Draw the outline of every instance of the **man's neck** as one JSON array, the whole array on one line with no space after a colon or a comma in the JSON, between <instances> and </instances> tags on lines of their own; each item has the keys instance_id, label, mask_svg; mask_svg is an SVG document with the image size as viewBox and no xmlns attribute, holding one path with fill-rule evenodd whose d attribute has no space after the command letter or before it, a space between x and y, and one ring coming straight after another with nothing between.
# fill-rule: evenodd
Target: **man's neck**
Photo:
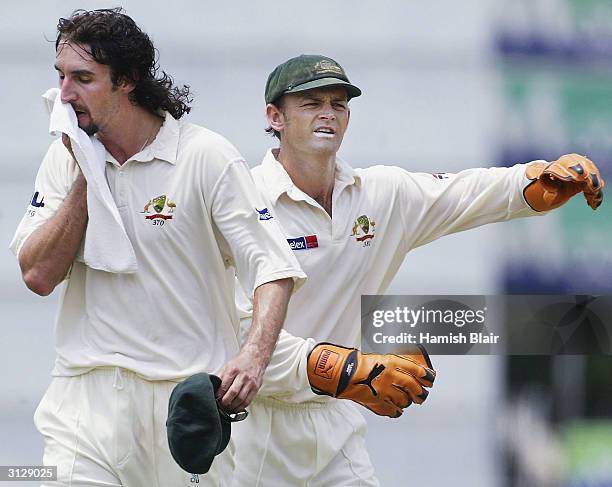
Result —
<instances>
[{"instance_id":1,"label":"man's neck","mask_svg":"<svg viewBox=\"0 0 612 487\"><path fill-rule=\"evenodd\" d=\"M277 160L281 163L296 186L311 197L321 205L330 216L332 215L332 198L335 181L336 154L323 154L319 155L307 154L285 149L281 145L281 149L275 153Z\"/></svg>"},{"instance_id":2,"label":"man's neck","mask_svg":"<svg viewBox=\"0 0 612 487\"><path fill-rule=\"evenodd\" d=\"M154 140L163 122L163 118L155 115L138 106L131 106L129 109L122 111L120 120L112 127L107 130L98 132L97 136L110 154L122 165L130 158L142 150Z\"/></svg>"}]
</instances>

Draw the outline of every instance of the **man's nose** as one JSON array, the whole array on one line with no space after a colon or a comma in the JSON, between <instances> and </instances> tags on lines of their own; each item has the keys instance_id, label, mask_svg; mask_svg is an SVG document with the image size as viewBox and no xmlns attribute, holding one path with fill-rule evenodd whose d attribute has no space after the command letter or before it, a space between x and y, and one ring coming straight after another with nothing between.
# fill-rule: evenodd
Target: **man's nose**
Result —
<instances>
[{"instance_id":1,"label":"man's nose","mask_svg":"<svg viewBox=\"0 0 612 487\"><path fill-rule=\"evenodd\" d=\"M325 104L322 108L321 113L320 111L319 117L324 119L333 120L336 118L336 115L331 104Z\"/></svg>"},{"instance_id":2,"label":"man's nose","mask_svg":"<svg viewBox=\"0 0 612 487\"><path fill-rule=\"evenodd\" d=\"M64 103L70 103L76 101L76 94L74 90L74 85L66 78L60 81L60 91L61 101Z\"/></svg>"}]
</instances>

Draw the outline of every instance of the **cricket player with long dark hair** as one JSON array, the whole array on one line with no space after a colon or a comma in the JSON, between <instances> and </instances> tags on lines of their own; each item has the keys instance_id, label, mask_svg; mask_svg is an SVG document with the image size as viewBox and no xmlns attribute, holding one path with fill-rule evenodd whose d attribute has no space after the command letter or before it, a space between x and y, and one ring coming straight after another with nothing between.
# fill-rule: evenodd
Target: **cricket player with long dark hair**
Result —
<instances>
[{"instance_id":1,"label":"cricket player with long dark hair","mask_svg":"<svg viewBox=\"0 0 612 487\"><path fill-rule=\"evenodd\" d=\"M57 466L58 480L53 486L192 486L193 477L179 468L170 455L165 425L170 394L178 381L199 372L218 373L228 396L219 401L230 412L244 410L257 391L278 335L292 288L305 277L274 220L262 217L264 207L255 189L246 163L236 149L220 135L182 119L190 109L189 88L175 86L169 76L158 69L152 40L120 9L74 12L70 17L59 19L55 63L62 102L74 110L79 128L102 143L106 152L105 177L137 260L137 272L116 274L90 266L80 257L83 241L106 229L93 227L89 219L87 194L91 189L73 155L73 145L67 136L52 143L38 172L34 196L10 246L18 258L25 283L36 294L48 295L64 280L55 329L56 359L50 385L35 413L35 423L45 440L44 465ZM237 336L238 320L234 306L234 278L228 269L233 268L256 303L253 331L240 349ZM208 474L198 480L201 485L229 485L233 468L232 446L218 456ZM106 249L112 260L113 248Z\"/></svg>"}]
</instances>

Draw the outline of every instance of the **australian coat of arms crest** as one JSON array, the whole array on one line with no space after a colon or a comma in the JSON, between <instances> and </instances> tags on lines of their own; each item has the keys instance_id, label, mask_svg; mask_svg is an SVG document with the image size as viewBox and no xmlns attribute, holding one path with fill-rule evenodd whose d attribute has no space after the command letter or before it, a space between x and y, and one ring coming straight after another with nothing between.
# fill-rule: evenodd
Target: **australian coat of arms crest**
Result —
<instances>
[{"instance_id":1,"label":"australian coat of arms crest","mask_svg":"<svg viewBox=\"0 0 612 487\"><path fill-rule=\"evenodd\" d=\"M356 241L364 243L364 246L370 240L374 238L375 231L375 227L376 223L365 215L360 215L356 220L353 226L351 236L355 238Z\"/></svg>"},{"instance_id":2,"label":"australian coat of arms crest","mask_svg":"<svg viewBox=\"0 0 612 487\"><path fill-rule=\"evenodd\" d=\"M165 194L151 199L145 205L142 213L146 214L145 219L153 221L157 220L160 221L170 220L173 218L173 214L176 207L176 203L172 201Z\"/></svg>"}]
</instances>

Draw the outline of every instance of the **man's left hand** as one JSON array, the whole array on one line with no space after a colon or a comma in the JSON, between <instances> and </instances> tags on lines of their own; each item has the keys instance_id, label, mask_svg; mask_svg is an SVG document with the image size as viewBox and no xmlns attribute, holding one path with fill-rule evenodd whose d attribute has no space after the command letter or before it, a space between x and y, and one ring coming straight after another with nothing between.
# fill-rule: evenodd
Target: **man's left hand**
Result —
<instances>
[{"instance_id":1,"label":"man's left hand","mask_svg":"<svg viewBox=\"0 0 612 487\"><path fill-rule=\"evenodd\" d=\"M217 392L217 398L220 402L224 410L230 413L234 413L242 411L251 403L262 384L264 374L266 366L261 360L256 353L251 353L243 348L239 354L224 365L218 375L221 379L222 383Z\"/></svg>"},{"instance_id":2,"label":"man's left hand","mask_svg":"<svg viewBox=\"0 0 612 487\"><path fill-rule=\"evenodd\" d=\"M547 211L559 207L576 194L582 192L589 206L594 210L598 208L603 200L603 190L605 183L596 165L586 157L576 154L567 154L548 164L542 163L535 163L528 166L526 170L526 176L533 181L524 190L524 195L528 204L536 211Z\"/></svg>"}]
</instances>

